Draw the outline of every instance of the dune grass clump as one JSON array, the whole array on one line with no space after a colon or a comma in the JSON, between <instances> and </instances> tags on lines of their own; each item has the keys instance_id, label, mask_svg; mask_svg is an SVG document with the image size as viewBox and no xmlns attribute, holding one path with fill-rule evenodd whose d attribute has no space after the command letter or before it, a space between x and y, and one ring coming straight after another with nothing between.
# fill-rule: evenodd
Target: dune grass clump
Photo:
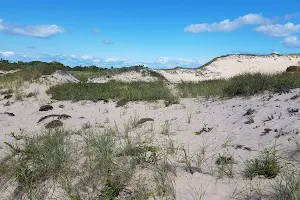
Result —
<instances>
[{"instance_id":1,"label":"dune grass clump","mask_svg":"<svg viewBox=\"0 0 300 200\"><path fill-rule=\"evenodd\" d=\"M192 82L185 82L178 84L177 88L178 88L180 95L180 97L189 97L206 96L206 97L219 95L222 94L222 90L228 82L225 80L207 80L209 81L204 81L196 83Z\"/></svg>"},{"instance_id":2,"label":"dune grass clump","mask_svg":"<svg viewBox=\"0 0 300 200\"><path fill-rule=\"evenodd\" d=\"M0 84L8 84L13 82L22 83L26 82L27 81L33 81L37 79L43 75L49 75L53 74L56 70L66 70L66 68L60 63L55 62L47 63L37 61L33 61L33 62L19 64L11 63L5 64L9 66L11 65L15 67L9 67L10 70L10 68L19 70L13 73L9 73L5 75L0 76ZM2 65L1 68L3 67Z\"/></svg>"},{"instance_id":3,"label":"dune grass clump","mask_svg":"<svg viewBox=\"0 0 300 200\"><path fill-rule=\"evenodd\" d=\"M196 83L182 83L178 85L178 89L181 96L182 97L212 96L230 97L239 96L249 96L260 93L265 91L284 92L294 88L300 88L300 73L291 73L283 72L285 73L271 74L264 74L260 73L252 74L244 74L236 76L226 80L225 79L205 81L200 82Z\"/></svg>"},{"instance_id":4,"label":"dune grass clump","mask_svg":"<svg viewBox=\"0 0 300 200\"><path fill-rule=\"evenodd\" d=\"M73 68L68 68L69 72L79 80L82 82L87 82L89 78L90 79L100 77L107 77L107 78L115 75L127 72L140 72L140 71L148 69L148 68L142 65L139 65L135 66L118 68L102 68L94 66L76 66Z\"/></svg>"},{"instance_id":5,"label":"dune grass clump","mask_svg":"<svg viewBox=\"0 0 300 200\"><path fill-rule=\"evenodd\" d=\"M16 180L18 186L14 191L15 199L25 195L31 199L35 199L41 184L50 179L58 177L63 174L68 173L70 166L70 150L67 148L70 144L65 132L61 130L57 129L38 136L19 136L11 135L18 140L22 140L22 145L18 146L10 143L6 143L11 152L5 162L2 161L0 165L0 181L1 185L5 185L5 182L9 182L11 180Z\"/></svg>"},{"instance_id":6,"label":"dune grass clump","mask_svg":"<svg viewBox=\"0 0 300 200\"><path fill-rule=\"evenodd\" d=\"M275 148L271 150L266 150L257 158L256 158L246 161L246 166L243 172L243 175L247 178L253 179L256 176L263 176L266 178L270 178L268 179L274 178L278 175L282 168L279 162L279 159L276 153L276 149Z\"/></svg>"},{"instance_id":7,"label":"dune grass clump","mask_svg":"<svg viewBox=\"0 0 300 200\"><path fill-rule=\"evenodd\" d=\"M131 162L131 158L122 157L117 160L117 151L116 142L114 138L108 135L99 135L95 136L90 136L86 138L86 142L87 146L85 153L87 156L89 165L87 177L89 177L83 185L89 186L98 187L100 186L99 191L100 192L99 199L102 200L109 199L113 199L119 196L120 192L123 190L130 180L134 172L134 167Z\"/></svg>"},{"instance_id":8,"label":"dune grass clump","mask_svg":"<svg viewBox=\"0 0 300 200\"><path fill-rule=\"evenodd\" d=\"M285 91L289 89L296 88L300 87L300 73L280 73L272 75L270 74L264 74L258 73L256 74L245 74L238 76L236 76L229 80L228 84L223 90L223 95L228 97L239 96L248 96L256 94L265 91L271 91L280 92Z\"/></svg>"},{"instance_id":9,"label":"dune grass clump","mask_svg":"<svg viewBox=\"0 0 300 200\"><path fill-rule=\"evenodd\" d=\"M283 174L277 183L273 186L275 199L282 200L299 200L300 198L300 175L299 170L293 170L293 169L283 173Z\"/></svg>"},{"instance_id":10,"label":"dune grass clump","mask_svg":"<svg viewBox=\"0 0 300 200\"><path fill-rule=\"evenodd\" d=\"M10 196L11 199L45 199L47 195L56 194L62 195L61 199L96 199L100 200L117 199L147 199L154 195L159 195L159 192L150 189L149 185L156 183L139 183L135 176L137 169L142 168L145 164L154 170L158 165L157 161L160 148L147 143L139 142L135 139L130 139L131 142L125 142L118 136L103 132L95 133L91 130L87 132L71 132L61 128L46 131L37 136L11 135L19 142L15 143L6 143L10 151L6 158L1 160L0 165L0 189L1 193L5 191L7 187L16 185ZM56 188L61 189L64 193L57 193ZM127 188L130 188L129 194Z\"/></svg>"},{"instance_id":11,"label":"dune grass clump","mask_svg":"<svg viewBox=\"0 0 300 200\"><path fill-rule=\"evenodd\" d=\"M137 82L127 83L112 81L100 84L96 83L68 83L51 87L47 92L48 94L52 95L52 98L58 100L72 100L76 101L81 100L98 100L103 99L107 100L112 99L125 102L132 101L146 101L165 100L175 102L177 98L171 94L170 90L161 82Z\"/></svg>"}]
</instances>

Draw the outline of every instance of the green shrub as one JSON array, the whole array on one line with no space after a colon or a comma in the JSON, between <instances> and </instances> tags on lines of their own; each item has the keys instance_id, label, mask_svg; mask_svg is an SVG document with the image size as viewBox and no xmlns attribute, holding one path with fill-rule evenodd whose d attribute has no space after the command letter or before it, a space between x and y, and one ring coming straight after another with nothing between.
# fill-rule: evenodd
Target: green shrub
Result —
<instances>
[{"instance_id":1,"label":"green shrub","mask_svg":"<svg viewBox=\"0 0 300 200\"><path fill-rule=\"evenodd\" d=\"M272 74L263 74L259 73L253 74L244 74L233 77L227 80L218 80L204 81L196 83L184 83L178 84L178 89L181 97L212 96L230 97L239 96L248 96L260 93L266 91L270 91L279 92L286 91L293 88L300 88L300 75L297 73L288 73L284 73Z\"/></svg>"},{"instance_id":2,"label":"green shrub","mask_svg":"<svg viewBox=\"0 0 300 200\"><path fill-rule=\"evenodd\" d=\"M70 153L66 147L69 145L69 140L64 136L66 136L65 132L58 130L54 130L38 136L19 136L12 135L14 138L23 140L23 144L21 146L17 146L10 143L6 143L11 151L10 158L3 163L1 163L0 169L1 173L0 174L1 178L4 176L17 180L18 184L18 190L27 195L32 199L38 186L50 178L54 178L69 171L70 166L68 166L70 159Z\"/></svg>"},{"instance_id":3,"label":"green shrub","mask_svg":"<svg viewBox=\"0 0 300 200\"><path fill-rule=\"evenodd\" d=\"M265 150L262 155L257 158L252 159L247 161L246 164L246 168L245 168L243 173L246 178L250 178L251 179L256 176L261 175L265 177L270 179L276 177L280 171L281 167L279 163L279 159L276 154L276 150L274 149L270 151Z\"/></svg>"},{"instance_id":4,"label":"green shrub","mask_svg":"<svg viewBox=\"0 0 300 200\"><path fill-rule=\"evenodd\" d=\"M300 174L298 170L289 170L283 173L283 174L277 183L274 187L275 194L275 198L278 200L300 200Z\"/></svg>"},{"instance_id":5,"label":"green shrub","mask_svg":"<svg viewBox=\"0 0 300 200\"><path fill-rule=\"evenodd\" d=\"M227 83L227 81L225 80L210 80L206 81L202 81L197 83L189 82L184 82L177 85L178 90L181 97L188 97L207 96L211 96L220 95L222 94L222 90L225 86Z\"/></svg>"},{"instance_id":6,"label":"green shrub","mask_svg":"<svg viewBox=\"0 0 300 200\"><path fill-rule=\"evenodd\" d=\"M68 83L51 87L47 92L48 94L52 95L52 98L58 100L76 100L74 101L83 100L98 100L102 99L109 100L109 99L120 100L123 102L134 101L150 101L161 100L176 101L176 96L172 95L169 89L161 82L137 82L127 83L111 81L110 82L101 84L95 83Z\"/></svg>"}]
</instances>

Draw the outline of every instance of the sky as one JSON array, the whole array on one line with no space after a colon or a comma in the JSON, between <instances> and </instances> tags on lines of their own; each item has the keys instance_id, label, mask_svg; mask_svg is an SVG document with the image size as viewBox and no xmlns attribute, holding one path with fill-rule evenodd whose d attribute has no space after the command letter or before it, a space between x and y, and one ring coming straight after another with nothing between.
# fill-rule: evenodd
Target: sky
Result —
<instances>
[{"instance_id":1,"label":"sky","mask_svg":"<svg viewBox=\"0 0 300 200\"><path fill-rule=\"evenodd\" d=\"M285 53L298 53L300 49L300 0L253 0L249 1L241 0L211 0L207 1L199 0L86 0L14 0L6 1L2 0L0 4L0 58L12 61L24 61L39 60L48 62L57 61L69 66L82 65L95 65L101 67L120 67L141 64L154 68L167 68L179 66L186 67L198 67L217 56L236 53L244 53L267 54L274 52Z\"/></svg>"}]
</instances>

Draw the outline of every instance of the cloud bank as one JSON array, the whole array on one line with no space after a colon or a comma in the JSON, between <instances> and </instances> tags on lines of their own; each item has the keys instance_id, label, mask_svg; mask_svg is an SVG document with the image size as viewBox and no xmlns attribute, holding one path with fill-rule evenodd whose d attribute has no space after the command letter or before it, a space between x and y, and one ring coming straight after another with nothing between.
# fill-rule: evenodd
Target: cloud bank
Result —
<instances>
[{"instance_id":1,"label":"cloud bank","mask_svg":"<svg viewBox=\"0 0 300 200\"><path fill-rule=\"evenodd\" d=\"M226 19L222 21L218 22L210 23L212 24L206 23L196 24L192 24L184 28L185 33L186 32L194 33L207 32L228 32L233 31L239 28L241 28L247 25L256 25L267 24L272 23L273 20L265 17L261 14L257 14L249 13L251 14L244 15L232 20Z\"/></svg>"},{"instance_id":2,"label":"cloud bank","mask_svg":"<svg viewBox=\"0 0 300 200\"><path fill-rule=\"evenodd\" d=\"M286 47L295 48L300 48L300 40L296 37L298 36L291 36L284 38L284 40L280 42L283 43Z\"/></svg>"},{"instance_id":3,"label":"cloud bank","mask_svg":"<svg viewBox=\"0 0 300 200\"><path fill-rule=\"evenodd\" d=\"M251 13L246 15L238 17L232 20L228 19L222 20L224 21L210 23L192 24L184 28L184 32L194 33L209 32L231 32L248 25L258 25L253 30L257 32L265 35L271 37L285 37L283 41L280 41L284 46L294 48L300 48L298 37L292 34L300 33L300 24L295 24L291 22L288 22L284 24L273 24L274 22L280 20L278 19L285 20L289 20L299 16L299 13L287 14L280 18L267 18L260 14L255 14Z\"/></svg>"},{"instance_id":4,"label":"cloud bank","mask_svg":"<svg viewBox=\"0 0 300 200\"><path fill-rule=\"evenodd\" d=\"M260 32L268 36L277 37L288 36L294 33L300 32L300 24L296 25L295 26L294 24L290 22L285 24L266 25L265 25L254 28L258 32Z\"/></svg>"},{"instance_id":5,"label":"cloud bank","mask_svg":"<svg viewBox=\"0 0 300 200\"><path fill-rule=\"evenodd\" d=\"M147 66L151 68L170 68L178 66L190 68L200 67L203 63L201 60L197 59L174 58L162 57L158 58L158 59L151 62L137 61L130 61L121 59L113 58L106 58L96 57L88 55L83 55L81 56L73 54L71 55L49 54L39 54L32 56L24 54L20 54L8 51L4 52L0 51L0 58L7 59L11 61L27 61L38 60L46 62L50 62L54 61L59 62L72 67L79 65L86 66L95 65L99 67L108 67L106 68L115 67L125 67L137 65L143 65Z\"/></svg>"},{"instance_id":6,"label":"cloud bank","mask_svg":"<svg viewBox=\"0 0 300 200\"><path fill-rule=\"evenodd\" d=\"M5 33L20 35L32 37L41 38L48 38L65 32L65 30L61 27L57 25L35 25L23 26L10 23L4 23L4 19L0 19L0 31L7 32Z\"/></svg>"}]
</instances>

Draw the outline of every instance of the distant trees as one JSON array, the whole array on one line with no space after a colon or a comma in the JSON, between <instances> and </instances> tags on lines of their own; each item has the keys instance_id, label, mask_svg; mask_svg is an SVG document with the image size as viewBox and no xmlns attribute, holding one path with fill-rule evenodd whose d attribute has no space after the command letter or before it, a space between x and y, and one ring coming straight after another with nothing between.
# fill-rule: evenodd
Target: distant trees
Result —
<instances>
[{"instance_id":1,"label":"distant trees","mask_svg":"<svg viewBox=\"0 0 300 200\"><path fill-rule=\"evenodd\" d=\"M80 71L97 72L104 71L108 73L109 74L121 73L131 71L139 71L143 69L149 69L143 65L139 65L127 67L117 68L112 67L108 68L104 68L98 67L94 65L88 66L83 66L79 65L74 67L65 66L65 65L59 62L54 61L49 63L40 61L34 61L26 62L20 61L14 62L10 62L1 58L0 61L0 70L8 71L9 70L23 69L33 67L41 67L44 69L51 67L56 69L72 71Z\"/></svg>"},{"instance_id":2,"label":"distant trees","mask_svg":"<svg viewBox=\"0 0 300 200\"><path fill-rule=\"evenodd\" d=\"M40 61L22 62L24 61L12 62L7 61L9 60L0 59L0 70L8 71L10 70L25 69L33 67L41 67L41 69L46 69L50 68L63 70L67 70L68 68L61 63L57 62L51 62L49 63Z\"/></svg>"}]
</instances>

